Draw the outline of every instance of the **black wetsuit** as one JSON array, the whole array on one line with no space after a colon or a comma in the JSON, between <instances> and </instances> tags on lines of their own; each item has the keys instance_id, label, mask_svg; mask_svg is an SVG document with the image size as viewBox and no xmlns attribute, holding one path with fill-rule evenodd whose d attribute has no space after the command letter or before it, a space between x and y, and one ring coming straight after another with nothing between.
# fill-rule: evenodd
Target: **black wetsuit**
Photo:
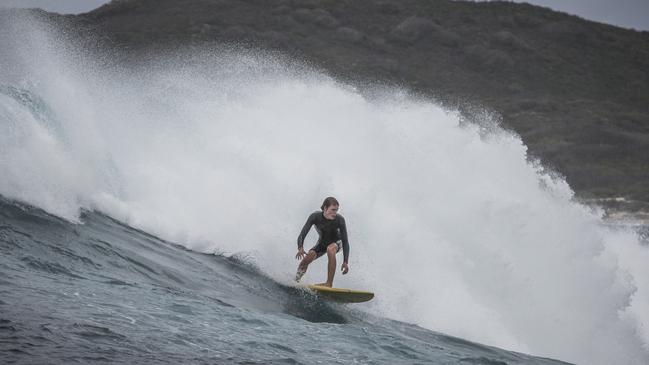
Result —
<instances>
[{"instance_id":1,"label":"black wetsuit","mask_svg":"<svg viewBox=\"0 0 649 365\"><path fill-rule=\"evenodd\" d=\"M339 213L332 221L325 218L322 211L316 211L309 216L297 240L298 248L302 248L306 237L312 225L315 225L319 238L316 245L310 249L315 251L318 257L325 253L328 245L332 243L337 243L340 250L340 242L342 242L342 246L344 258L344 262L347 263L349 254L349 246L345 220Z\"/></svg>"}]
</instances>

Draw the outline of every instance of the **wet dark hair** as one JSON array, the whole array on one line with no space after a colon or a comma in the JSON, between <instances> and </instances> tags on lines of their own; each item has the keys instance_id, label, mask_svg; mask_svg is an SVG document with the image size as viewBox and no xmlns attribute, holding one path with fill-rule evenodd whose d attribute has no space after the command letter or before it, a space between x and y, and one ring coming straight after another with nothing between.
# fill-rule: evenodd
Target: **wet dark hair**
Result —
<instances>
[{"instance_id":1,"label":"wet dark hair","mask_svg":"<svg viewBox=\"0 0 649 365\"><path fill-rule=\"evenodd\" d=\"M333 205L338 206L339 206L339 203L336 198L332 197L327 197L323 202L321 208L322 211L326 210L329 207Z\"/></svg>"}]
</instances>

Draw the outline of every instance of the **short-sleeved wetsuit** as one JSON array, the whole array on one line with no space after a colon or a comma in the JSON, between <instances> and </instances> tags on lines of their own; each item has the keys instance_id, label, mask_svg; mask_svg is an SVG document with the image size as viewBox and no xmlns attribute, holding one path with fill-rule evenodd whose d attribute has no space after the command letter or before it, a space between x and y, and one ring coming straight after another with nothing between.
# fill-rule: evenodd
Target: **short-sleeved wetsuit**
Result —
<instances>
[{"instance_id":1,"label":"short-sleeved wetsuit","mask_svg":"<svg viewBox=\"0 0 649 365\"><path fill-rule=\"evenodd\" d=\"M321 211L316 211L309 216L297 240L298 248L302 248L306 237L311 227L315 225L319 238L315 246L310 249L315 251L318 257L324 254L328 245L332 243L337 243L339 252L340 248L340 243L342 243L344 262L348 263L349 247L345 219L339 214L332 220L326 219Z\"/></svg>"}]
</instances>

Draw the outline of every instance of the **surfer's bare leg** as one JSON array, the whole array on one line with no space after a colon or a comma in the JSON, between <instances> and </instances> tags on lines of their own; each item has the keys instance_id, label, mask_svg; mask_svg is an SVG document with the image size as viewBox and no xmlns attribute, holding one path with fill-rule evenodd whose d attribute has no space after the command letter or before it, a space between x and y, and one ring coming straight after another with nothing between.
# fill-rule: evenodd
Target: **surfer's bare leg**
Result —
<instances>
[{"instance_id":1,"label":"surfer's bare leg","mask_svg":"<svg viewBox=\"0 0 649 365\"><path fill-rule=\"evenodd\" d=\"M314 250L310 250L307 254L301 261L298 267L296 275L295 280L299 282L302 277L306 272L309 264L315 260L316 256L317 256L315 251Z\"/></svg>"},{"instance_id":2,"label":"surfer's bare leg","mask_svg":"<svg viewBox=\"0 0 649 365\"><path fill-rule=\"evenodd\" d=\"M336 254L338 250L338 247L336 243L332 243L327 246L328 267L327 282L323 285L328 287L332 287L336 266Z\"/></svg>"}]
</instances>

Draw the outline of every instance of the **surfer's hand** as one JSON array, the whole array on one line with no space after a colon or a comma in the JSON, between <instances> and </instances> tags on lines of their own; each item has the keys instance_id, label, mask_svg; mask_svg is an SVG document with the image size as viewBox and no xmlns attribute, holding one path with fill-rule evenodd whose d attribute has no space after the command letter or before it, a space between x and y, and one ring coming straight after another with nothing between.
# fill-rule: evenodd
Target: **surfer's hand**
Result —
<instances>
[{"instance_id":1,"label":"surfer's hand","mask_svg":"<svg viewBox=\"0 0 649 365\"><path fill-rule=\"evenodd\" d=\"M299 248L297 253L295 257L299 260L303 259L306 254L306 253L303 248Z\"/></svg>"},{"instance_id":2,"label":"surfer's hand","mask_svg":"<svg viewBox=\"0 0 649 365\"><path fill-rule=\"evenodd\" d=\"M348 273L349 269L349 268L347 263L343 263L341 266L341 270L343 275Z\"/></svg>"}]
</instances>

